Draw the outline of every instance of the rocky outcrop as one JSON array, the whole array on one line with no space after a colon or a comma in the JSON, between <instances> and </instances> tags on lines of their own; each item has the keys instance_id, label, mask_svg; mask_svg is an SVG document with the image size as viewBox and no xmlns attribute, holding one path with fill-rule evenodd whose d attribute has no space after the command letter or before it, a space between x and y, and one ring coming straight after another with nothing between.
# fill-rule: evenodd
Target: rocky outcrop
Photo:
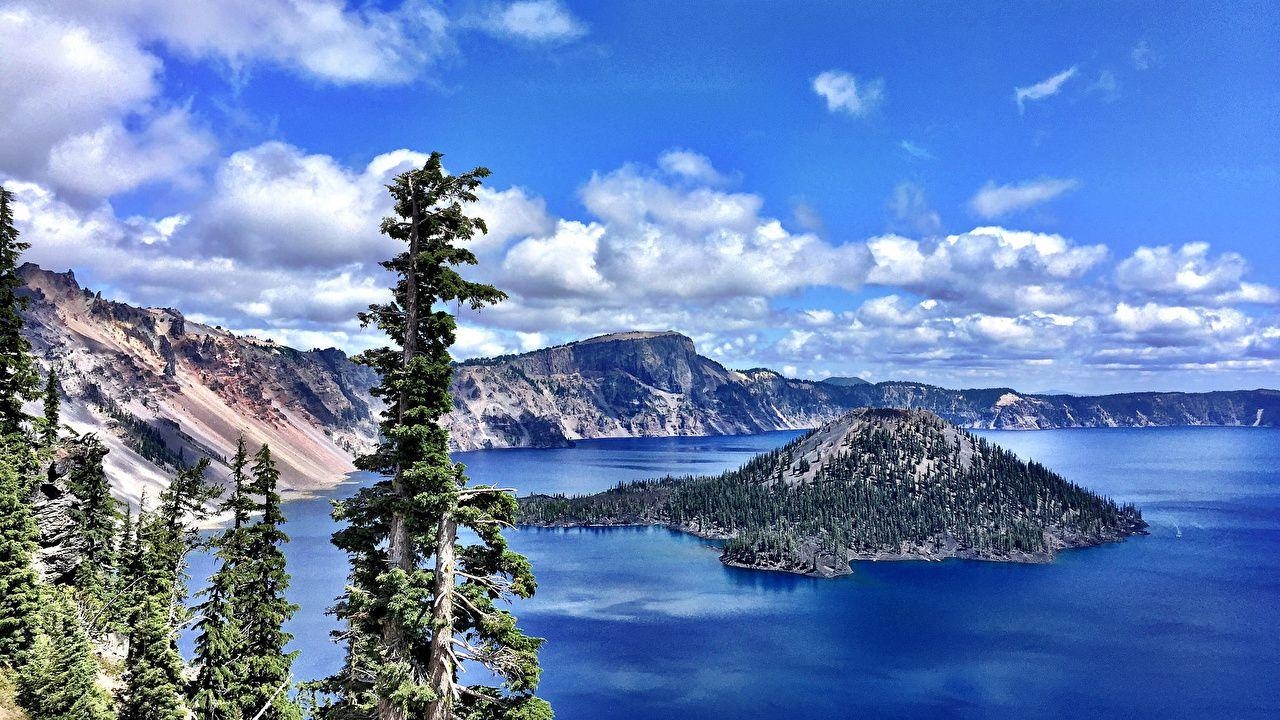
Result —
<instances>
[{"instance_id":1,"label":"rocky outcrop","mask_svg":"<svg viewBox=\"0 0 1280 720\"><path fill-rule=\"evenodd\" d=\"M376 435L377 402L369 395L377 377L369 369L353 364L337 349L303 352L269 341L238 335L190 320L173 308L142 308L108 300L81 287L71 272L54 274L29 263L20 269L31 304L25 312L26 334L43 365L58 368L64 393L63 418L79 432L98 432L111 451L106 460L107 471L121 496L135 501L145 489L161 486L179 462L211 457L215 474L226 475L225 462L242 432L251 446L269 443L279 464L286 489L328 488L353 469L351 453L369 447Z\"/></svg>"}]
</instances>

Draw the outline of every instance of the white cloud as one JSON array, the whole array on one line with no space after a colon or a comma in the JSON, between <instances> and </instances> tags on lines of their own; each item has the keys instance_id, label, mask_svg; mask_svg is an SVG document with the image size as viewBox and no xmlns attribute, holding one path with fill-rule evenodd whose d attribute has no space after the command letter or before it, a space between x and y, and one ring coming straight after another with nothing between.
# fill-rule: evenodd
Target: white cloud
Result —
<instances>
[{"instance_id":1,"label":"white cloud","mask_svg":"<svg viewBox=\"0 0 1280 720\"><path fill-rule=\"evenodd\" d=\"M587 27L557 0L518 0L509 4L492 7L478 23L481 28L495 35L540 43L564 42L579 38L587 33Z\"/></svg>"},{"instance_id":2,"label":"white cloud","mask_svg":"<svg viewBox=\"0 0 1280 720\"><path fill-rule=\"evenodd\" d=\"M237 71L247 69L258 63L267 63L335 84L404 82L417 77L451 49L448 18L436 4L422 0L405 0L387 10L371 4L352 9L344 0L207 0L197 3L176 3L165 0L137 0L109 3L92 0L66 0L55 7L57 13L147 42L160 42L174 52L194 59L222 61Z\"/></svg>"},{"instance_id":3,"label":"white cloud","mask_svg":"<svg viewBox=\"0 0 1280 720\"><path fill-rule=\"evenodd\" d=\"M1015 88L1014 97L1020 112L1024 110L1026 101L1038 101L1058 94L1061 90L1063 85L1078 73L1078 66L1073 66L1065 70L1030 86Z\"/></svg>"},{"instance_id":4,"label":"white cloud","mask_svg":"<svg viewBox=\"0 0 1280 720\"><path fill-rule=\"evenodd\" d=\"M812 89L825 100L828 110L832 112L842 112L855 117L865 117L876 110L883 103L884 89L884 79L862 80L849 73L833 69L821 73L812 80Z\"/></svg>"},{"instance_id":5,"label":"white cloud","mask_svg":"<svg viewBox=\"0 0 1280 720\"><path fill-rule=\"evenodd\" d=\"M719 172L715 168L706 156L689 150L673 149L662 154L658 160L659 168L671 175L680 177L691 181L714 185L722 183L727 179Z\"/></svg>"},{"instance_id":6,"label":"white cloud","mask_svg":"<svg viewBox=\"0 0 1280 720\"><path fill-rule=\"evenodd\" d=\"M764 198L748 192L730 192L669 169L628 165L590 178L582 188L583 214L577 219L552 217L541 198L521 188L484 188L477 209L495 229L494 237L475 243L482 264L465 272L511 292L511 299L479 313L462 309L459 357L526 350L608 331L674 328L695 337L701 350L732 367L790 367L793 376L865 374L966 386L1000 384L1043 387L1050 371L1060 387L1087 387L1112 371L1266 374L1280 359L1280 320L1250 302L1277 302L1274 288L1247 281L1248 267L1237 253L1214 254L1206 245L1145 248L1112 265L1106 248L1056 235L993 226L926 240L894 234L839 245L791 228L765 212ZM72 206L42 184L14 182L18 225L33 246L27 258L54 269L75 267L92 286L133 302L180 307L197 318L301 347L337 345L354 351L383 341L376 332L359 330L354 313L386 297L388 279L376 263L398 248L375 231L389 204L383 185L396 172L423 161L423 154L397 149L355 167L281 143L269 143L239 152L219 165L207 200L165 218L118 217L109 202Z\"/></svg>"},{"instance_id":7,"label":"white cloud","mask_svg":"<svg viewBox=\"0 0 1280 720\"><path fill-rule=\"evenodd\" d=\"M93 131L67 138L53 147L49 154L49 175L57 185L97 197L105 197L155 181L169 181L179 186L190 187L199 184L199 178L190 170L210 156L216 145L208 132L194 125L190 113L183 107L155 116L141 131L130 133L120 121L104 125Z\"/></svg>"},{"instance_id":8,"label":"white cloud","mask_svg":"<svg viewBox=\"0 0 1280 720\"><path fill-rule=\"evenodd\" d=\"M979 216L986 219L995 219L1019 212L1054 199L1079 186L1079 181L1072 179L1043 178L1014 184L997 185L990 181L979 190L970 201L970 208Z\"/></svg>"},{"instance_id":9,"label":"white cloud","mask_svg":"<svg viewBox=\"0 0 1280 720\"><path fill-rule=\"evenodd\" d=\"M1222 253L1216 257L1210 257L1210 246L1206 243L1187 243L1176 249L1169 246L1141 247L1116 267L1116 280L1122 288L1147 295L1212 303L1218 305L1240 303L1280 303L1280 292L1276 288L1242 280L1250 268L1241 254L1233 252Z\"/></svg>"},{"instance_id":10,"label":"white cloud","mask_svg":"<svg viewBox=\"0 0 1280 720\"><path fill-rule=\"evenodd\" d=\"M33 180L46 175L50 150L69 137L88 136L115 128L128 113L147 107L159 91L160 61L128 40L97 32L73 23L41 15L22 8L0 9L0 96L6 98L0 109L0 172Z\"/></svg>"}]
</instances>

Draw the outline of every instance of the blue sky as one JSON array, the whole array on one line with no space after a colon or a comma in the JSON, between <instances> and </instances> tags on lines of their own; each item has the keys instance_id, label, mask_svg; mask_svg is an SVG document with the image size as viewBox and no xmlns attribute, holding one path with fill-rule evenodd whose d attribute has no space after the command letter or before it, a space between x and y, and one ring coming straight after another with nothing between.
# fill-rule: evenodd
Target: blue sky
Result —
<instances>
[{"instance_id":1,"label":"blue sky","mask_svg":"<svg viewBox=\"0 0 1280 720\"><path fill-rule=\"evenodd\" d=\"M731 367L770 366L804 378L847 373L959 385L1090 391L1273 386L1280 349L1280 252L1275 241L1280 219L1280 9L1268 2L1170 7L1168 3L596 3L544 0L467 3L213 0L184 10L156 0L62 2L0 4L0 91L19 100L1 111L0 174L18 193L32 258L129 301L178 307L199 319L301 346L338 345L354 351L378 341L350 320L385 285L375 261L394 249L375 235L386 178L438 148L453 169L483 164L495 171L481 209L496 231L478 246L481 276L512 290L511 303L465 319L458 354L491 354L634 327L675 328Z\"/></svg>"}]
</instances>

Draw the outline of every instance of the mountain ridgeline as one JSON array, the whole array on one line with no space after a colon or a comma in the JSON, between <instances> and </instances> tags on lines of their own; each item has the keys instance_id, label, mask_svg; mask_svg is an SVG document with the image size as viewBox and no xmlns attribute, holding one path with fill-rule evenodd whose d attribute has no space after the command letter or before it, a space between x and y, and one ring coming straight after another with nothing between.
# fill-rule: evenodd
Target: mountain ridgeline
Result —
<instances>
[{"instance_id":1,"label":"mountain ridgeline","mask_svg":"<svg viewBox=\"0 0 1280 720\"><path fill-rule=\"evenodd\" d=\"M721 560L730 565L828 577L849 572L849 561L960 558L1044 563L1061 549L1093 546L1145 532L1146 524L1134 506L1120 506L1066 480L1035 462L1023 462L1011 453L922 410L859 409L845 415L773 451L759 455L740 468L714 476L667 478L625 483L603 493L574 497L538 495L521 499L520 523L538 526L662 525L726 542Z\"/></svg>"},{"instance_id":2,"label":"mountain ridgeline","mask_svg":"<svg viewBox=\"0 0 1280 720\"><path fill-rule=\"evenodd\" d=\"M453 386L455 409L445 420L459 449L563 446L579 438L738 434L815 427L857 407L923 408L964 427L1003 429L1044 429L1074 427L1130 427L1194 425L1269 426L1280 424L1280 392L1273 390L1232 391L1201 393L1159 392L1129 393L1094 397L1026 394L1006 388L952 390L920 383L895 381L872 384L857 378L832 378L819 382L791 379L767 369L731 370L697 353L691 339L675 332L634 332L609 335L518 355L463 363L457 369Z\"/></svg>"},{"instance_id":3,"label":"mountain ridgeline","mask_svg":"<svg viewBox=\"0 0 1280 720\"><path fill-rule=\"evenodd\" d=\"M82 288L70 272L56 273L28 264L19 269L31 305L23 311L25 335L43 367L58 367L65 406L62 419L80 432L97 432L110 450L106 467L121 496L136 499L144 487L159 488L178 465L210 457L214 474L225 476L236 438L243 432L253 442L270 443L281 467L283 489L330 487L352 470L351 454L372 447L380 403L369 394L377 377L336 349L303 351L193 321L175 309L134 307ZM1280 393L1270 390L1199 393L1135 393L1094 397L1030 395L1007 389L952 390L913 382L869 383L858 378L832 378L819 382L790 379L768 369L732 370L697 353L692 340L676 332L630 332L607 335L517 355L457 363L452 386L454 410L443 418L455 450L515 447L555 447L590 438L744 434L816 427L858 407L925 408L960 426L1010 429L1182 425L1276 425L1280 420Z\"/></svg>"}]
</instances>

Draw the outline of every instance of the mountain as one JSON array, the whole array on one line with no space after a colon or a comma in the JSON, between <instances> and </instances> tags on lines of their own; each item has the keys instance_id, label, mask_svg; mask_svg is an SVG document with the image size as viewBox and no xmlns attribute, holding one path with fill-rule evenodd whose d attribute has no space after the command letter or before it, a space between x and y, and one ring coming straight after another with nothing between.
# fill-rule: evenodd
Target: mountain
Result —
<instances>
[{"instance_id":1,"label":"mountain","mask_svg":"<svg viewBox=\"0 0 1280 720\"><path fill-rule=\"evenodd\" d=\"M216 473L225 476L236 439L243 432L251 447L268 442L280 466L283 487L299 490L330 487L353 469L351 451L369 446L375 437L377 404L368 394L377 377L335 349L301 352L269 341L246 337L191 321L174 309L139 308L106 299L80 287L72 272L53 273L28 263L19 270L31 302L25 312L26 334L43 366L57 366L63 386L63 420L79 432L97 432L108 445L107 469L122 496L135 500L146 489L162 486L176 465L208 455Z\"/></svg>"},{"instance_id":2,"label":"mountain","mask_svg":"<svg viewBox=\"0 0 1280 720\"><path fill-rule=\"evenodd\" d=\"M767 430L812 428L857 407L924 408L958 425L975 428L1040 429L1071 427L1135 427L1181 425L1280 425L1280 391L1264 390L1197 393L1128 393L1094 397L1026 394L1007 388L952 390L920 383L891 381L871 384L856 378L832 378L819 382L786 378L768 369L735 371L697 353L691 339L675 332L631 332L603 336L525 354L461 363L454 380L455 410L445 420L459 449L560 446L585 438L759 433Z\"/></svg>"},{"instance_id":3,"label":"mountain","mask_svg":"<svg viewBox=\"0 0 1280 720\"><path fill-rule=\"evenodd\" d=\"M453 386L455 408L445 419L455 449L564 446L586 438L735 434L816 427L856 407L925 408L961 426L1015 429L1173 425L1280 425L1280 393L1270 390L1199 393L1137 393L1092 397L1023 394L1008 388L953 390L912 382L868 383L857 378L830 378L821 382L790 379L768 369L732 370L697 353L692 339L675 332L629 332L602 336L521 354L458 363ZM54 273L29 264L20 269L31 304L25 314L27 336L45 367L57 364L63 377L66 421L80 432L99 432L111 449L107 468L124 496L136 498L143 488L162 484L177 463L209 455L217 473L226 474L224 461L241 431L253 445L269 441L281 464L283 487L301 490L331 486L353 468L350 454L372 444L380 403L368 394L377 377L336 349L303 351L191 321L175 309L140 308L109 300L81 287L71 272Z\"/></svg>"},{"instance_id":4,"label":"mountain","mask_svg":"<svg viewBox=\"0 0 1280 720\"><path fill-rule=\"evenodd\" d=\"M1061 549L1093 546L1145 533L1146 525L1136 508L1118 505L1069 482L1040 465L1019 460L1016 456L924 410L860 409L847 414L771 452L761 454L737 470L714 476L673 478L627 483L596 495L573 497L540 495L521 499L520 523L543 526L664 525L708 538L727 539L721 558L728 565L829 577L849 573L848 561L958 558L1046 563Z\"/></svg>"},{"instance_id":5,"label":"mountain","mask_svg":"<svg viewBox=\"0 0 1280 720\"><path fill-rule=\"evenodd\" d=\"M850 377L834 376L823 379L821 382L844 387L866 385L870 384L869 381L859 377Z\"/></svg>"}]
</instances>

